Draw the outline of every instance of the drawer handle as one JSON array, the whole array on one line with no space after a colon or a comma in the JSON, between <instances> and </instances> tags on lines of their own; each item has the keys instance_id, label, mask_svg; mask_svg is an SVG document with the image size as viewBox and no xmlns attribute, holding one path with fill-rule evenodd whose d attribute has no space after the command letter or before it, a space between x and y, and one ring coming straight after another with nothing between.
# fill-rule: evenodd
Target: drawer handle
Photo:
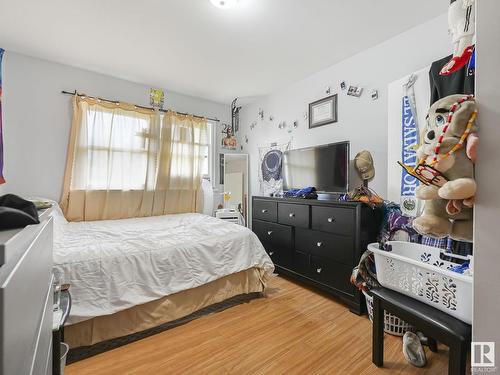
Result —
<instances>
[{"instance_id":1,"label":"drawer handle","mask_svg":"<svg viewBox=\"0 0 500 375\"><path fill-rule=\"evenodd\" d=\"M270 252L269 253L270 256L274 255L274 252L272 251Z\"/></svg>"},{"instance_id":2,"label":"drawer handle","mask_svg":"<svg viewBox=\"0 0 500 375\"><path fill-rule=\"evenodd\" d=\"M335 221L335 219L331 217L330 217L327 219L328 223L331 223Z\"/></svg>"},{"instance_id":3,"label":"drawer handle","mask_svg":"<svg viewBox=\"0 0 500 375\"><path fill-rule=\"evenodd\" d=\"M293 213L289 213L289 217L291 218L295 217L295 214Z\"/></svg>"},{"instance_id":4,"label":"drawer handle","mask_svg":"<svg viewBox=\"0 0 500 375\"><path fill-rule=\"evenodd\" d=\"M268 231L267 234L270 235L274 232L272 231Z\"/></svg>"},{"instance_id":5,"label":"drawer handle","mask_svg":"<svg viewBox=\"0 0 500 375\"><path fill-rule=\"evenodd\" d=\"M262 213L266 213L269 211L266 209L262 209L261 211Z\"/></svg>"},{"instance_id":6,"label":"drawer handle","mask_svg":"<svg viewBox=\"0 0 500 375\"><path fill-rule=\"evenodd\" d=\"M321 273L322 271L321 267L320 269L319 267L316 271L317 273Z\"/></svg>"},{"instance_id":7,"label":"drawer handle","mask_svg":"<svg viewBox=\"0 0 500 375\"><path fill-rule=\"evenodd\" d=\"M320 247L324 244L322 242L317 242L317 247Z\"/></svg>"}]
</instances>

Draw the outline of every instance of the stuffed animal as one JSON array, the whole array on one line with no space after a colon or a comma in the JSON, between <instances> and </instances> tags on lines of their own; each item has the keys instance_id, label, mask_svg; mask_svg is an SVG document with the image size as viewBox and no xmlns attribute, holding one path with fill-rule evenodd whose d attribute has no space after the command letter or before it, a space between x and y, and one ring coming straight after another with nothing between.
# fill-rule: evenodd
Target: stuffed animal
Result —
<instances>
[{"instance_id":1,"label":"stuffed animal","mask_svg":"<svg viewBox=\"0 0 500 375\"><path fill-rule=\"evenodd\" d=\"M413 221L413 227L421 234L437 238L450 237L456 240L472 242L472 208L476 191L473 162L468 156L466 143L469 136L476 133L477 129L475 122L477 114L476 106L473 96L451 95L438 101L431 106L427 118L427 125L422 134L422 145L417 149L418 165L414 168L401 164L408 172L418 178L422 183L416 190L416 197L425 201L422 215Z\"/></svg>"}]
</instances>

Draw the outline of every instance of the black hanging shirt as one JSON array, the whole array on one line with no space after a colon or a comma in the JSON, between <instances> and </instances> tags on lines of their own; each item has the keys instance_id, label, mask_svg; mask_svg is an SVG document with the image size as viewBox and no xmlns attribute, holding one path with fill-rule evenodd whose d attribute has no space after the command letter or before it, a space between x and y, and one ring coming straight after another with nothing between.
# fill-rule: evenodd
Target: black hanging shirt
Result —
<instances>
[{"instance_id":1,"label":"black hanging shirt","mask_svg":"<svg viewBox=\"0 0 500 375\"><path fill-rule=\"evenodd\" d=\"M453 56L450 55L432 63L429 74L431 91L431 100L430 105L434 104L438 100L447 96L457 94L474 94L474 84L475 79L474 75L468 75L468 64L467 64L459 70L447 76L441 76L439 73L444 65L450 61Z\"/></svg>"}]
</instances>

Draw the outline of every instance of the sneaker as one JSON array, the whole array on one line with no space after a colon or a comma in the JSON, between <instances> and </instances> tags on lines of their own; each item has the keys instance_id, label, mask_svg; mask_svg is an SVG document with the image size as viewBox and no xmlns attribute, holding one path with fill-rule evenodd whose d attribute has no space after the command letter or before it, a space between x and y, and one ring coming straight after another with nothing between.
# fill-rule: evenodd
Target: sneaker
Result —
<instances>
[{"instance_id":1,"label":"sneaker","mask_svg":"<svg viewBox=\"0 0 500 375\"><path fill-rule=\"evenodd\" d=\"M403 337L403 353L407 361L413 365L417 367L424 367L426 364L426 359L425 352L420 341L419 337L413 332L407 331Z\"/></svg>"}]
</instances>

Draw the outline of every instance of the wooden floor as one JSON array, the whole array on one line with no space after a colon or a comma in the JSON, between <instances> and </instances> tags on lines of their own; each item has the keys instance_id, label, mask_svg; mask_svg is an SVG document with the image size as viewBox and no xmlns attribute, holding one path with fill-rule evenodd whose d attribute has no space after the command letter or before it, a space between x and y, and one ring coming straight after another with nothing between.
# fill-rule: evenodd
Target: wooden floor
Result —
<instances>
[{"instance_id":1,"label":"wooden floor","mask_svg":"<svg viewBox=\"0 0 500 375\"><path fill-rule=\"evenodd\" d=\"M371 363L371 324L366 316L357 316L349 312L345 306L324 295L281 277L276 277L270 281L267 298L260 298L196 320L153 336L73 364L66 368L66 375L139 374L155 375L167 374L341 374L447 374L447 348L440 345L439 353L435 354L425 348L429 364L423 369L416 368L406 363L401 350L401 338L385 335L385 369L379 369Z\"/></svg>"}]
</instances>

